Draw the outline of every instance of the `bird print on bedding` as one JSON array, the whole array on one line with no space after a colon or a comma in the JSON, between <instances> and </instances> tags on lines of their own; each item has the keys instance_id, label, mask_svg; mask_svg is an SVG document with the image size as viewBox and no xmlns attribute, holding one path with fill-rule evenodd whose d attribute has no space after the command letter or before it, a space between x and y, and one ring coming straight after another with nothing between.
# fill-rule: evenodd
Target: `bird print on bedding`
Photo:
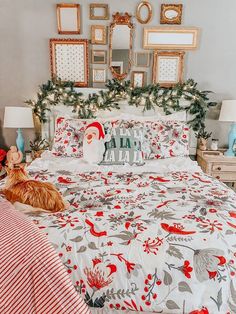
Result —
<instances>
[{"instance_id":1,"label":"bird print on bedding","mask_svg":"<svg viewBox=\"0 0 236 314\"><path fill-rule=\"evenodd\" d=\"M71 278L76 289L83 297L89 306L100 308L166 313L192 313L217 314L236 313L236 194L225 185L203 173L185 172L171 172L166 174L148 173L140 173L92 172L80 173L40 171L31 173L32 177L39 180L52 182L61 192L66 201L70 202L70 210L60 213L29 215L33 222L45 233L59 255Z\"/></svg>"}]
</instances>

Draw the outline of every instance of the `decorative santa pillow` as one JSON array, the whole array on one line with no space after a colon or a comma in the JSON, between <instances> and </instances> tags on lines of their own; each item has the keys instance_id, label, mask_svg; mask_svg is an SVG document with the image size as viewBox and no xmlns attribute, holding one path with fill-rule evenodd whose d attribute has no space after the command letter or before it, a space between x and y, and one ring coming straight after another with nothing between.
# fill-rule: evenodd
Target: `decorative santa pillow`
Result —
<instances>
[{"instance_id":1,"label":"decorative santa pillow","mask_svg":"<svg viewBox=\"0 0 236 314\"><path fill-rule=\"evenodd\" d=\"M103 125L99 122L96 121L91 123L86 127L84 135L83 144L83 156L86 161L91 164L96 164L100 163L103 159L103 158L105 151L105 142L109 141L110 139L110 135L105 135L105 133Z\"/></svg>"}]
</instances>

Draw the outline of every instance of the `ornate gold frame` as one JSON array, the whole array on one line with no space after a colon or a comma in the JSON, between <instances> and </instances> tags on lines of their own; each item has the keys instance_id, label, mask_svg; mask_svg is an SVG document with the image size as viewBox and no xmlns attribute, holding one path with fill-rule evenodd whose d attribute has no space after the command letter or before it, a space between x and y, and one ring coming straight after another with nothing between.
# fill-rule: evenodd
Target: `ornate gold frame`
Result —
<instances>
[{"instance_id":1,"label":"ornate gold frame","mask_svg":"<svg viewBox=\"0 0 236 314\"><path fill-rule=\"evenodd\" d=\"M142 2L138 4L136 11L136 19L137 19L139 23L144 24L145 24L149 23L152 18L153 12L152 7L150 3L147 1L146 0L142 1ZM144 6L145 7L148 9L148 17L144 21L141 17L141 10Z\"/></svg>"},{"instance_id":2,"label":"ornate gold frame","mask_svg":"<svg viewBox=\"0 0 236 314\"><path fill-rule=\"evenodd\" d=\"M80 18L81 20L80 8L80 4L69 4L64 3L60 4L57 4L57 19L58 33L61 34L69 35L72 34L80 34L81 23ZM63 31L61 25L61 9L66 9L68 8L76 8L77 10L77 31Z\"/></svg>"},{"instance_id":3,"label":"ornate gold frame","mask_svg":"<svg viewBox=\"0 0 236 314\"><path fill-rule=\"evenodd\" d=\"M109 18L109 8L108 4L95 3L91 3L93 4L90 4L90 8L89 12L90 12L89 16L91 20L108 20ZM94 10L97 8L101 8L104 9L105 14L101 16L97 16L94 14Z\"/></svg>"},{"instance_id":4,"label":"ornate gold frame","mask_svg":"<svg viewBox=\"0 0 236 314\"><path fill-rule=\"evenodd\" d=\"M146 49L166 49L189 50L193 50L197 48L198 44L198 41L199 29L195 27L184 27L172 26L168 27L162 26L158 26L160 27L148 27L144 28L143 39L143 48ZM193 34L193 42L190 44L181 44L183 43L175 44L152 44L148 42L148 37L150 33L158 33L165 34L163 33L171 34L169 33L178 34L184 33L187 34Z\"/></svg>"},{"instance_id":5,"label":"ornate gold frame","mask_svg":"<svg viewBox=\"0 0 236 314\"><path fill-rule=\"evenodd\" d=\"M132 16L127 13L127 11L123 16L121 13L117 12L112 16L113 20L111 24L110 23L109 36L109 67L113 77L119 80L122 80L126 78L131 68L132 62L132 56L133 40L133 36L134 26L132 22L131 21ZM130 29L130 38L129 57L129 64L128 71L121 74L116 73L112 67L112 38L114 27L117 25L127 25Z\"/></svg>"},{"instance_id":6,"label":"ornate gold frame","mask_svg":"<svg viewBox=\"0 0 236 314\"><path fill-rule=\"evenodd\" d=\"M161 7L161 16L160 23L163 24L178 24L180 25L182 21L182 17L183 5L181 4L162 4ZM178 13L177 17L173 19L169 19L165 16L165 12L169 10L173 10L177 12Z\"/></svg>"},{"instance_id":7,"label":"ornate gold frame","mask_svg":"<svg viewBox=\"0 0 236 314\"><path fill-rule=\"evenodd\" d=\"M82 82L75 82L75 86L80 87L88 87L89 81L89 68L88 64L89 59L88 52L88 40L86 39L64 39L52 38L54 39L50 39L50 56L51 70L51 74L52 78L57 77L56 58L56 45L58 44L63 45L82 45L84 46L84 50L85 58L86 61L84 65L84 72L85 80Z\"/></svg>"},{"instance_id":8,"label":"ornate gold frame","mask_svg":"<svg viewBox=\"0 0 236 314\"><path fill-rule=\"evenodd\" d=\"M135 78L135 74L142 74L142 87L144 87L146 76L146 72L144 71L132 71L131 78L131 82L133 87L135 87L134 82Z\"/></svg>"},{"instance_id":9,"label":"ornate gold frame","mask_svg":"<svg viewBox=\"0 0 236 314\"><path fill-rule=\"evenodd\" d=\"M91 43L93 44L102 45L106 45L107 41L107 27L103 25L91 25ZM96 40L95 33L96 29L101 29L103 33L102 36L102 40Z\"/></svg>"},{"instance_id":10,"label":"ornate gold frame","mask_svg":"<svg viewBox=\"0 0 236 314\"><path fill-rule=\"evenodd\" d=\"M185 52L181 51L181 52L174 51L170 52L164 51L155 51L153 56L153 60L152 77L153 84L160 84L160 86L165 87L171 87L177 83L180 82L180 84L183 80L184 60ZM158 61L158 57L167 57L165 58L171 57L175 57L179 58L178 77L178 81L176 82L159 82L158 79L157 75Z\"/></svg>"}]
</instances>

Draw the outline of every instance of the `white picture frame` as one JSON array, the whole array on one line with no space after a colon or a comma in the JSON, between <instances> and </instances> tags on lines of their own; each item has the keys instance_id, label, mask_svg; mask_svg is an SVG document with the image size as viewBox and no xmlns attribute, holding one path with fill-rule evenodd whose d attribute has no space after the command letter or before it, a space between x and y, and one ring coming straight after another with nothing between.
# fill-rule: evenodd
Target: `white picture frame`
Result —
<instances>
[{"instance_id":1,"label":"white picture frame","mask_svg":"<svg viewBox=\"0 0 236 314\"><path fill-rule=\"evenodd\" d=\"M171 27L159 26L161 27L144 28L143 39L143 49L162 49L167 50L165 49L184 50L192 50L197 49L198 45L199 29L194 27L190 28L175 27Z\"/></svg>"}]
</instances>

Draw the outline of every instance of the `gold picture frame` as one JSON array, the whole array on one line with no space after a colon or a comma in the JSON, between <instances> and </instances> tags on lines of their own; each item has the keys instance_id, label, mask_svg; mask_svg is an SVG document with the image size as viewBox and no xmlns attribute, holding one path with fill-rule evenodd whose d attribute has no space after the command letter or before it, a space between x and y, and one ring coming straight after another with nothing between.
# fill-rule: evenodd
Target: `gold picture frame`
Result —
<instances>
[{"instance_id":1,"label":"gold picture frame","mask_svg":"<svg viewBox=\"0 0 236 314\"><path fill-rule=\"evenodd\" d=\"M94 69L93 70L93 83L105 83L106 81L106 69L102 69L96 68Z\"/></svg>"},{"instance_id":2,"label":"gold picture frame","mask_svg":"<svg viewBox=\"0 0 236 314\"><path fill-rule=\"evenodd\" d=\"M103 25L91 25L91 43L93 44L102 45L106 45L107 41L107 27Z\"/></svg>"},{"instance_id":3,"label":"gold picture frame","mask_svg":"<svg viewBox=\"0 0 236 314\"><path fill-rule=\"evenodd\" d=\"M93 20L108 20L109 18L109 8L108 4L95 3L91 3L93 4L90 4L89 15L90 19ZM99 13L99 12L103 11L103 14ZM98 13L96 15L96 11L97 9Z\"/></svg>"},{"instance_id":4,"label":"gold picture frame","mask_svg":"<svg viewBox=\"0 0 236 314\"><path fill-rule=\"evenodd\" d=\"M172 51L173 52L167 51L156 51L154 52L153 61L152 78L153 84L159 84L163 87L171 87L174 85L183 81L184 60L185 52L181 51L182 52Z\"/></svg>"},{"instance_id":5,"label":"gold picture frame","mask_svg":"<svg viewBox=\"0 0 236 314\"><path fill-rule=\"evenodd\" d=\"M76 34L80 34L81 30L81 15L80 4L69 4L61 3L63 4L58 4L56 5L57 11L57 21L58 33L61 34L67 35Z\"/></svg>"},{"instance_id":6,"label":"gold picture frame","mask_svg":"<svg viewBox=\"0 0 236 314\"><path fill-rule=\"evenodd\" d=\"M50 53L51 69L51 73L52 77L58 77L64 81L74 81L76 87L88 87L89 79L88 53L88 39L62 39L50 39Z\"/></svg>"},{"instance_id":7,"label":"gold picture frame","mask_svg":"<svg viewBox=\"0 0 236 314\"><path fill-rule=\"evenodd\" d=\"M161 14L160 23L163 24L175 24L180 25L182 22L182 17L183 5L181 4L162 4L161 7Z\"/></svg>"},{"instance_id":8,"label":"gold picture frame","mask_svg":"<svg viewBox=\"0 0 236 314\"><path fill-rule=\"evenodd\" d=\"M150 53L148 52L136 52L135 54L134 63L136 67L149 67L150 65L150 58L151 60Z\"/></svg>"},{"instance_id":9,"label":"gold picture frame","mask_svg":"<svg viewBox=\"0 0 236 314\"><path fill-rule=\"evenodd\" d=\"M146 24L150 22L152 18L153 14L153 10L151 5L148 1L144 0L145 1L140 2L137 7L136 12L136 18L140 24ZM148 13L146 19L143 19L142 14L142 10L145 9L146 9Z\"/></svg>"},{"instance_id":10,"label":"gold picture frame","mask_svg":"<svg viewBox=\"0 0 236 314\"><path fill-rule=\"evenodd\" d=\"M154 50L158 49L167 50L194 50L198 48L199 29L195 27L186 27L168 26L170 27L162 26L157 27L148 27L144 28L143 39L143 49L150 49Z\"/></svg>"},{"instance_id":11,"label":"gold picture frame","mask_svg":"<svg viewBox=\"0 0 236 314\"><path fill-rule=\"evenodd\" d=\"M107 62L107 51L105 50L92 50L91 55L91 62L94 64L106 64Z\"/></svg>"},{"instance_id":12,"label":"gold picture frame","mask_svg":"<svg viewBox=\"0 0 236 314\"><path fill-rule=\"evenodd\" d=\"M148 74L144 71L132 71L131 78L131 83L133 87L144 87L146 78L146 74Z\"/></svg>"}]
</instances>

